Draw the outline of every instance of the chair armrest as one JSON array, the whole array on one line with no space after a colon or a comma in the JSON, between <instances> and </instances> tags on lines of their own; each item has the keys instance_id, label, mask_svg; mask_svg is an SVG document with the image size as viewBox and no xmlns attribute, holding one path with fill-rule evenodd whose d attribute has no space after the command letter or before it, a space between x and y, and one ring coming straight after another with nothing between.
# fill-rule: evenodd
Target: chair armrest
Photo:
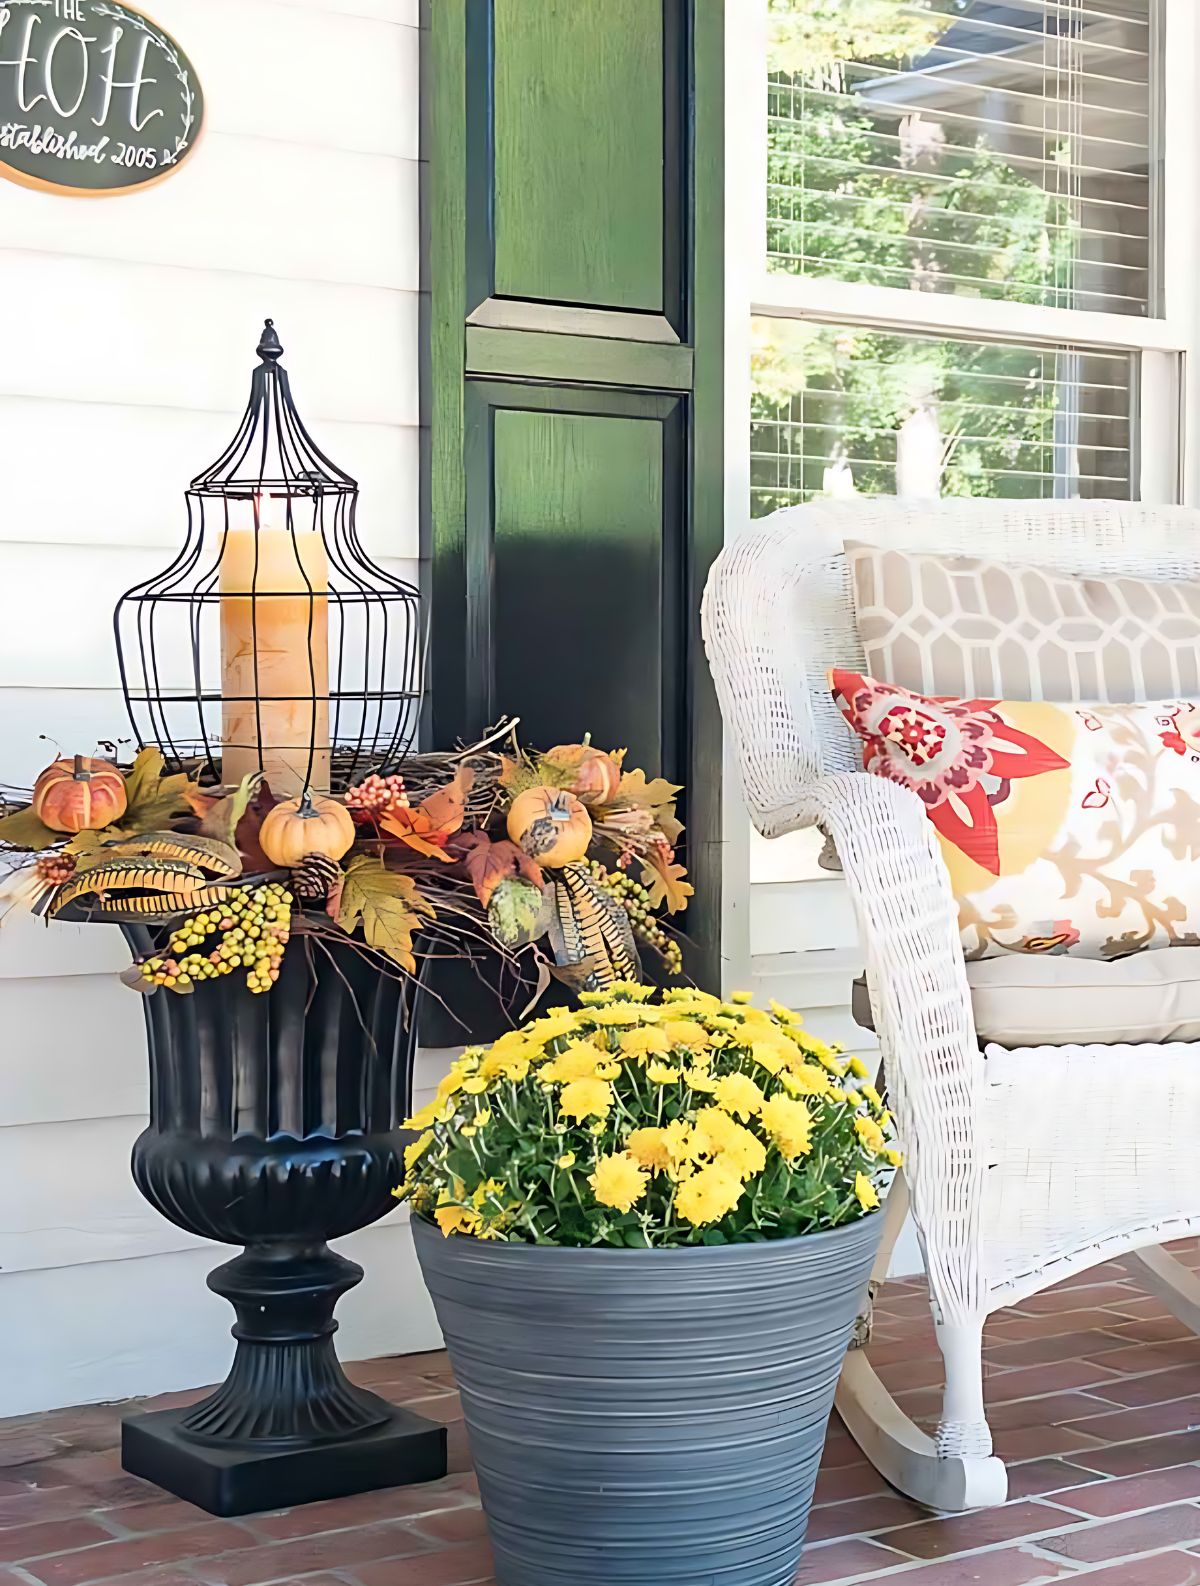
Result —
<instances>
[{"instance_id":1,"label":"chair armrest","mask_svg":"<svg viewBox=\"0 0 1200 1586\"><path fill-rule=\"evenodd\" d=\"M905 1169L935 1297L946 1316L975 1314L982 1299L982 1276L968 1249L978 1242L984 1166L979 1148L979 1107L984 1068L977 1042L952 889L933 828L917 795L897 784L863 773L837 773L809 781L791 813L793 826L816 825L834 839L858 919L877 1034L906 1159Z\"/></svg>"}]
</instances>

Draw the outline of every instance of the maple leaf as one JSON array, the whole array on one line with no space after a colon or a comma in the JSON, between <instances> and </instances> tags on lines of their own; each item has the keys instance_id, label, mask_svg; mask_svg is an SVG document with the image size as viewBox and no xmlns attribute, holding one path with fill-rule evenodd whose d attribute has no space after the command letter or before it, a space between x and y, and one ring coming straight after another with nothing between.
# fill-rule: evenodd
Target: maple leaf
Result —
<instances>
[{"instance_id":1,"label":"maple leaf","mask_svg":"<svg viewBox=\"0 0 1200 1586\"><path fill-rule=\"evenodd\" d=\"M655 851L647 859L643 866L642 878L650 893L650 904L652 908L666 907L669 912L676 913L686 909L688 899L694 895L694 888L685 879L687 872L684 866Z\"/></svg>"},{"instance_id":2,"label":"maple leaf","mask_svg":"<svg viewBox=\"0 0 1200 1586\"><path fill-rule=\"evenodd\" d=\"M436 918L435 908L419 890L411 876L387 869L380 858L360 853L347 867L342 885L337 917L338 926L351 935L361 922L367 945L391 958L411 975L416 969L412 948L412 936L422 927L422 917Z\"/></svg>"},{"instance_id":3,"label":"maple leaf","mask_svg":"<svg viewBox=\"0 0 1200 1586\"><path fill-rule=\"evenodd\" d=\"M487 908L498 886L508 877L520 876L540 891L545 887L541 868L517 845L506 839L494 841L481 831L460 835L452 841L454 850L462 855L465 868L481 904Z\"/></svg>"}]
</instances>

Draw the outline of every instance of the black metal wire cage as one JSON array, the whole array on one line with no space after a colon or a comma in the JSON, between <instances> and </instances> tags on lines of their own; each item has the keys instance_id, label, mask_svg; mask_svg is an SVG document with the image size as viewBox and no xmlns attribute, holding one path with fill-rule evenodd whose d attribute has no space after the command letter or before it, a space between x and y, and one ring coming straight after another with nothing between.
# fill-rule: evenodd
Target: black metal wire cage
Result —
<instances>
[{"instance_id":1,"label":"black metal wire cage","mask_svg":"<svg viewBox=\"0 0 1200 1586\"><path fill-rule=\"evenodd\" d=\"M138 744L159 746L172 768L189 767L207 781L232 785L259 769L279 797L343 790L369 770L386 768L410 750L417 729L423 656L420 596L413 586L374 563L362 547L356 523L359 486L317 447L298 416L274 323L268 319L260 341L249 403L235 438L218 460L187 488L188 532L182 550L163 572L125 593L113 616L123 691Z\"/></svg>"}]
</instances>

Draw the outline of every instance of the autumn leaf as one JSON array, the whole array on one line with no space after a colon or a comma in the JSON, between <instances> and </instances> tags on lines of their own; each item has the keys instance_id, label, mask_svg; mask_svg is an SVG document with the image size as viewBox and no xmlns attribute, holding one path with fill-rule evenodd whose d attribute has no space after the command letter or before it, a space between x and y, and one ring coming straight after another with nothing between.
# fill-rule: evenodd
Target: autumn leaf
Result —
<instances>
[{"instance_id":1,"label":"autumn leaf","mask_svg":"<svg viewBox=\"0 0 1200 1586\"><path fill-rule=\"evenodd\" d=\"M386 868L380 858L362 853L350 862L343 881L337 923L349 935L361 924L367 945L391 958L411 975L416 969L412 948L413 935L422 926L422 917L435 918L437 913L410 876Z\"/></svg>"},{"instance_id":2,"label":"autumn leaf","mask_svg":"<svg viewBox=\"0 0 1200 1586\"><path fill-rule=\"evenodd\" d=\"M688 899L694 895L694 888L685 879L687 872L684 866L655 851L648 857L643 866L642 878L650 893L650 906L656 909L665 905L669 912L676 913L686 909Z\"/></svg>"},{"instance_id":3,"label":"autumn leaf","mask_svg":"<svg viewBox=\"0 0 1200 1586\"><path fill-rule=\"evenodd\" d=\"M224 795L212 795L195 786L190 787L184 795L193 812L199 819L199 833L235 847L237 828L258 794L262 781L262 774L257 772L246 775L232 793Z\"/></svg>"},{"instance_id":4,"label":"autumn leaf","mask_svg":"<svg viewBox=\"0 0 1200 1586\"><path fill-rule=\"evenodd\" d=\"M127 808L119 823L110 828L113 834L136 835L165 828L173 818L187 811L189 804L188 794L194 785L184 772L164 777L165 760L158 748L146 747L139 751L132 768L126 777Z\"/></svg>"},{"instance_id":5,"label":"autumn leaf","mask_svg":"<svg viewBox=\"0 0 1200 1586\"><path fill-rule=\"evenodd\" d=\"M64 835L49 828L34 814L32 808L24 808L0 819L0 841L15 848L38 852L62 841Z\"/></svg>"},{"instance_id":6,"label":"autumn leaf","mask_svg":"<svg viewBox=\"0 0 1200 1586\"><path fill-rule=\"evenodd\" d=\"M664 778L655 778L648 781L641 768L622 773L617 797L614 803L627 803L654 810L673 805L678 795L682 790L682 785L672 784Z\"/></svg>"},{"instance_id":7,"label":"autumn leaf","mask_svg":"<svg viewBox=\"0 0 1200 1586\"><path fill-rule=\"evenodd\" d=\"M453 842L454 852L462 854L464 865L483 907L488 906L497 887L508 877L521 876L540 892L545 885L541 869L520 847L506 839L494 841L481 831L458 836Z\"/></svg>"},{"instance_id":8,"label":"autumn leaf","mask_svg":"<svg viewBox=\"0 0 1200 1586\"><path fill-rule=\"evenodd\" d=\"M424 856L453 863L453 856L445 851L448 839L461 829L465 819L466 800L475 780L475 772L467 767L459 767L453 781L446 787L431 795L416 808L395 808L381 819L381 829Z\"/></svg>"}]
</instances>

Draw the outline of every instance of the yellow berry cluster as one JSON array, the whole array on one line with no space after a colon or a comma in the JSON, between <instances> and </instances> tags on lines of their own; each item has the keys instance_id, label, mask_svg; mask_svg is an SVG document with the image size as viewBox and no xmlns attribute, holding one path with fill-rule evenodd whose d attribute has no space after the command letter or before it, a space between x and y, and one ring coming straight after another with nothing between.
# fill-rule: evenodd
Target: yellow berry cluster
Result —
<instances>
[{"instance_id":1,"label":"yellow berry cluster","mask_svg":"<svg viewBox=\"0 0 1200 1586\"><path fill-rule=\"evenodd\" d=\"M628 914L635 935L661 955L669 974L676 976L681 974L683 968L682 951L677 940L663 928L654 912L648 889L622 870L609 871L598 861L590 859L584 861L597 884L617 899Z\"/></svg>"},{"instance_id":2,"label":"yellow berry cluster","mask_svg":"<svg viewBox=\"0 0 1200 1586\"><path fill-rule=\"evenodd\" d=\"M258 888L233 890L226 901L183 922L171 935L165 955L148 958L142 966L146 982L180 992L191 991L199 982L219 978L240 968L247 970L246 982L252 994L266 993L278 978L284 951L291 935L292 893L276 882Z\"/></svg>"}]
</instances>

